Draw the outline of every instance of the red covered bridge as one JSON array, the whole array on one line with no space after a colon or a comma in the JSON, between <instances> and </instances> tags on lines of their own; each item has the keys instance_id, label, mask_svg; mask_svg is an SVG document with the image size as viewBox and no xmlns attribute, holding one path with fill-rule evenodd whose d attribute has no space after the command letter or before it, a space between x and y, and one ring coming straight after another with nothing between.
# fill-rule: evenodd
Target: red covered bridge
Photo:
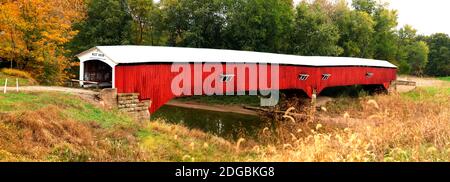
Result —
<instances>
[{"instance_id":1,"label":"red covered bridge","mask_svg":"<svg viewBox=\"0 0 450 182\"><path fill-rule=\"evenodd\" d=\"M314 93L319 94L323 89L329 87L359 85L380 85L387 89L392 81L396 80L397 66L385 61L355 58L333 57L312 57L228 50L145 46L97 46L82 53L77 56L80 60L80 80L99 82L102 85L117 88L118 93L140 93L140 100L152 100L150 111L152 113L176 96L171 89L172 80L180 74L171 70L172 66L178 64L189 65L189 76L202 78L202 82L190 82L191 93L196 93L195 89L202 88L203 82L210 77L220 77L221 83L213 83L214 87L220 85L224 92L252 91L253 85L260 89L261 83L267 83L270 89L294 89L303 90L310 98ZM271 72L270 66L278 65L277 75L280 82L275 84L273 78L267 77L253 77L251 73ZM213 72L210 67L219 68L220 72ZM203 70L195 69L195 65L202 65ZM245 74L236 74L243 71Z\"/></svg>"}]
</instances>

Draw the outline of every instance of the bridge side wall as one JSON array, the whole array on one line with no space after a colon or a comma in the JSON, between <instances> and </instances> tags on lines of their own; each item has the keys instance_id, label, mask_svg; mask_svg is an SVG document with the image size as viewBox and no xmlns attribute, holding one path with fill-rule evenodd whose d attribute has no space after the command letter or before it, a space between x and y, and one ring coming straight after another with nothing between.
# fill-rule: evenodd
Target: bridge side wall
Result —
<instances>
[{"instance_id":1,"label":"bridge side wall","mask_svg":"<svg viewBox=\"0 0 450 182\"><path fill-rule=\"evenodd\" d=\"M279 83L278 87L270 87L274 89L299 89L305 91L309 97L312 97L313 92L320 93L324 88L340 86L361 85L383 85L386 89L396 78L397 70L392 68L366 67L353 67L349 66L341 67L313 67L286 65L279 65ZM152 104L149 110L152 114L168 101L175 97L171 89L172 80L180 73L171 72L171 68L172 64L140 64L120 65L116 66L115 79L116 86L118 93L139 93L139 100L151 100ZM261 73L263 68L270 71L270 67L262 67L258 65L254 67L248 67L248 65L240 64L231 65L232 69L227 70L227 65L230 69L230 65L208 63L209 65L222 70L227 74L234 74L238 76L246 75L242 78L235 77L230 81L233 86L229 87L226 82L213 84L212 87L222 86L224 92L250 91L253 87L249 86L255 84L255 80L250 77L251 73ZM191 79L199 75L203 81L209 77L220 77L220 74L201 70L194 69L194 65L190 63L190 73ZM272 82L270 78L258 76L256 83L259 89L259 83L267 83L271 86ZM190 84L192 94L182 95L187 96L194 94L194 89L203 87L203 82L197 83L192 80ZM307 74L309 77L305 80L298 79L300 74ZM245 70L245 74L239 75L236 73L240 70ZM330 75L327 79L324 79L324 74Z\"/></svg>"}]
</instances>

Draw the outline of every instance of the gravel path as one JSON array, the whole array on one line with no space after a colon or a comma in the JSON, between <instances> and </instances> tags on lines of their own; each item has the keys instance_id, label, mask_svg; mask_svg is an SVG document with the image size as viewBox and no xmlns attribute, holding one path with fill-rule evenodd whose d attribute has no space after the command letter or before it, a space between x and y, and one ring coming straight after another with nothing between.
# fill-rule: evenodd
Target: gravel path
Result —
<instances>
[{"instance_id":1,"label":"gravel path","mask_svg":"<svg viewBox=\"0 0 450 182\"><path fill-rule=\"evenodd\" d=\"M101 106L101 102L99 102L99 100L98 96L99 92L94 91L90 90L75 88L62 87L54 86L21 86L23 87L19 87L19 92L58 92L69 93L78 96L87 102L97 106ZM7 87L7 93L15 93L16 91L16 87ZM3 94L4 90L3 86L1 89L0 87L0 94Z\"/></svg>"},{"instance_id":2,"label":"gravel path","mask_svg":"<svg viewBox=\"0 0 450 182\"><path fill-rule=\"evenodd\" d=\"M397 79L399 80L412 81L416 82L416 86L412 86L398 85L397 88L397 92L402 93L409 92L413 90L417 87L450 87L450 82L439 80L435 78L426 78L411 76L399 76Z\"/></svg>"},{"instance_id":3,"label":"gravel path","mask_svg":"<svg viewBox=\"0 0 450 182\"><path fill-rule=\"evenodd\" d=\"M95 95L99 93L91 90L72 88L65 87L49 86L21 86L23 87L19 87L19 91L34 92L47 91L62 92L71 93L79 95ZM7 87L7 92L16 92L16 87ZM3 92L4 87L0 90Z\"/></svg>"},{"instance_id":4,"label":"gravel path","mask_svg":"<svg viewBox=\"0 0 450 182\"><path fill-rule=\"evenodd\" d=\"M427 78L411 76L399 76L398 79L399 80L413 81L416 82L417 87L422 87L439 86L450 86L450 82L445 81L436 79L437 78Z\"/></svg>"}]
</instances>

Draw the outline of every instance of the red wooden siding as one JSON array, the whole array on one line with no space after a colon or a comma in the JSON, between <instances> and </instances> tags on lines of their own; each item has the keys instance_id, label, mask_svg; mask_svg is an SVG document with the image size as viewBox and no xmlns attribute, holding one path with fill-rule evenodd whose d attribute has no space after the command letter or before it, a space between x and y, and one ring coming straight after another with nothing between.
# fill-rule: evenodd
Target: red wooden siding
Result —
<instances>
[{"instance_id":1,"label":"red wooden siding","mask_svg":"<svg viewBox=\"0 0 450 182\"><path fill-rule=\"evenodd\" d=\"M279 67L279 89L301 89L311 97L314 88L319 93L325 88L338 86L361 85L383 85L387 88L392 80L396 80L396 69L390 68L362 67L311 67L283 65ZM140 93L140 100L152 99L153 102L149 112L153 113L168 101L175 97L171 90L172 79L180 73L171 73L171 64L141 64L139 65L120 65L116 66L116 78L115 83L119 93ZM271 78L257 76L256 81L249 78L249 72L258 73L263 70L263 67L256 65L251 65L252 67L245 69L244 64L234 64L235 70L226 70L226 65L218 63L216 64L207 63L208 65L223 69L225 74L233 74L237 75L237 69L245 70L245 79L234 77L230 84L233 84L232 88L226 86L227 83L215 83L222 84L224 92L251 91L250 84L255 84L259 89L259 82L271 84ZM207 77L211 75L211 72L194 73L194 64L190 64L192 81L190 86L193 94L195 89L199 87L201 83L194 83L193 79L195 74L202 75L203 82ZM304 81L298 79L299 74L310 74L309 78ZM332 74L328 80L322 80L322 74ZM373 73L373 77L365 77L368 72ZM270 76L270 64L266 69ZM245 88L240 90L239 85ZM219 74L213 76L218 78Z\"/></svg>"}]
</instances>

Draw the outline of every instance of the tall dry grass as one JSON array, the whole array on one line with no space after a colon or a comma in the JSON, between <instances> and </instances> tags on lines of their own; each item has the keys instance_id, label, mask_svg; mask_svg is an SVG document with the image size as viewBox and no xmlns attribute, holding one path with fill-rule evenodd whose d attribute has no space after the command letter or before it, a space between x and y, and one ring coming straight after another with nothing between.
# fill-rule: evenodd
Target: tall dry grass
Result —
<instances>
[{"instance_id":1,"label":"tall dry grass","mask_svg":"<svg viewBox=\"0 0 450 182\"><path fill-rule=\"evenodd\" d=\"M340 106L340 102L329 104L319 111L311 108L307 116L295 117L295 123L290 117L278 118L275 131L265 128L261 133L262 142L250 149L257 154L256 161L450 161L450 104L448 92L444 91L440 94L436 94L429 100L425 99L415 101L398 94L388 95L369 96L357 99L348 104L355 107L348 107L343 111L335 112L332 108Z\"/></svg>"},{"instance_id":2,"label":"tall dry grass","mask_svg":"<svg viewBox=\"0 0 450 182\"><path fill-rule=\"evenodd\" d=\"M30 111L7 113L0 113L0 161L141 161L147 159L146 153L139 147L139 140L129 133L133 133L132 128L123 128L105 129L93 122L81 123L65 117L62 114L62 110L54 106L50 106L34 111Z\"/></svg>"},{"instance_id":3,"label":"tall dry grass","mask_svg":"<svg viewBox=\"0 0 450 182\"><path fill-rule=\"evenodd\" d=\"M294 97L287 102L281 104L278 110L289 110L280 114L266 115L267 127L261 130L256 141L245 137L233 142L196 130L190 130L183 126L167 124L163 121L151 122L144 126L124 125L102 125L94 121L96 117L86 117L82 116L67 118L67 109L74 108L76 112L98 113L93 107L82 107L75 102L51 104L32 110L23 109L12 112L0 113L0 161L450 161L450 100L448 87L436 89L422 89L406 94L367 96L356 98L340 98L318 110L303 99ZM109 123L120 118L112 117L101 123ZM24 94L21 99L29 100ZM32 104L42 104L34 100ZM101 113L100 118L107 116Z\"/></svg>"}]
</instances>

